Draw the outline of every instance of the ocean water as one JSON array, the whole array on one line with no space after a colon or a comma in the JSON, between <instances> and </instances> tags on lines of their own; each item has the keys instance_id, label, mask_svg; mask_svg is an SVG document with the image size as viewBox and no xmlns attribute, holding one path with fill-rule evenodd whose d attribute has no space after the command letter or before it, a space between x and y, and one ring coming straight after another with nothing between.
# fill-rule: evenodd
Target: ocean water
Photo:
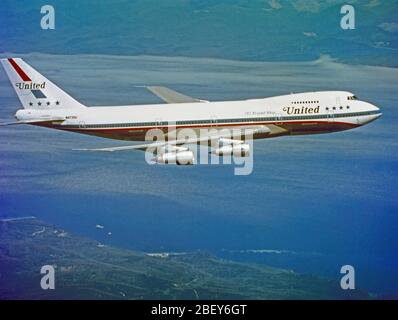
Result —
<instances>
[{"instance_id":1,"label":"ocean water","mask_svg":"<svg viewBox=\"0 0 398 320\"><path fill-rule=\"evenodd\" d=\"M201 165L190 167L148 166L142 152L102 153L84 153L71 149L126 145L122 142L27 126L10 126L0 128L0 217L8 217L32 215L76 233L94 238L106 244L150 252L204 250L228 259L265 264L338 279L341 266L349 263L356 268L357 286L376 293L393 294L398 292L397 137L397 94L398 70L393 68L344 65L327 56L312 62L268 63L175 57L83 55L61 55L27 54L21 57L81 102L88 105L143 104L161 101L138 85L164 85L188 95L208 100L229 100L261 97L312 90L346 90L354 92L361 99L376 104L382 109L383 117L364 127L336 134L276 138L254 142L254 172L248 176L235 176L233 165ZM20 106L4 72L0 70L0 118L2 122L9 121ZM103 225L105 229L96 229L97 224Z\"/></svg>"}]
</instances>

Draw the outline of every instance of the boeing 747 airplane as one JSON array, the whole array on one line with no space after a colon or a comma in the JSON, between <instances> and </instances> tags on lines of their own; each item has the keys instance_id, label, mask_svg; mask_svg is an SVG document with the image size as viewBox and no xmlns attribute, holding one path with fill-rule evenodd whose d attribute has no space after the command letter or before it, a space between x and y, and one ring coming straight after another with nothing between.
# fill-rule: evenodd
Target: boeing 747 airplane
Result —
<instances>
[{"instance_id":1,"label":"boeing 747 airplane","mask_svg":"<svg viewBox=\"0 0 398 320\"><path fill-rule=\"evenodd\" d=\"M146 87L169 104L113 106L87 107L73 98L18 57L0 60L23 107L15 113L16 122L7 123L2 125L19 124L27 124L120 140L145 141L149 131L156 129L164 134L164 139L149 143L107 148L81 150L106 151L141 150L153 152L156 163L194 164L194 153L185 145L204 143L215 145L212 152L217 155L247 156L251 151L246 139L259 139L290 135L299 135L335 132L351 129L370 123L381 116L379 108L367 102L358 100L353 93L341 91L329 91L292 94L267 98L237 101L211 102L189 97L164 87ZM197 134L186 138L180 138L179 132L188 129Z\"/></svg>"}]
</instances>

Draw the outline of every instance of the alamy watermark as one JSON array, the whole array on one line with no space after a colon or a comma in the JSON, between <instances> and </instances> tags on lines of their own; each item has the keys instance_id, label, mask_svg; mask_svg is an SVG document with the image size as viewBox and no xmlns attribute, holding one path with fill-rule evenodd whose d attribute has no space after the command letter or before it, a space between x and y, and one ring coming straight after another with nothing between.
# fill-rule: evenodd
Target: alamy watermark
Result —
<instances>
[{"instance_id":1,"label":"alamy watermark","mask_svg":"<svg viewBox=\"0 0 398 320\"><path fill-rule=\"evenodd\" d=\"M55 10L53 6L51 5L45 5L41 7L40 12L43 15L40 21L40 27L44 30L54 30L55 28Z\"/></svg>"},{"instance_id":2,"label":"alamy watermark","mask_svg":"<svg viewBox=\"0 0 398 320\"><path fill-rule=\"evenodd\" d=\"M355 8L351 5L345 5L341 7L340 13L344 15L341 19L340 23L340 27L344 30L353 30L356 28L355 21Z\"/></svg>"},{"instance_id":3,"label":"alamy watermark","mask_svg":"<svg viewBox=\"0 0 398 320\"><path fill-rule=\"evenodd\" d=\"M346 290L355 290L355 270L353 266L351 265L345 265L341 267L340 273L345 275L341 278L340 283L341 289Z\"/></svg>"},{"instance_id":4,"label":"alamy watermark","mask_svg":"<svg viewBox=\"0 0 398 320\"><path fill-rule=\"evenodd\" d=\"M54 266L50 265L45 265L41 267L40 273L43 275L40 282L40 285L43 290L54 290L55 288L55 270Z\"/></svg>"}]
</instances>

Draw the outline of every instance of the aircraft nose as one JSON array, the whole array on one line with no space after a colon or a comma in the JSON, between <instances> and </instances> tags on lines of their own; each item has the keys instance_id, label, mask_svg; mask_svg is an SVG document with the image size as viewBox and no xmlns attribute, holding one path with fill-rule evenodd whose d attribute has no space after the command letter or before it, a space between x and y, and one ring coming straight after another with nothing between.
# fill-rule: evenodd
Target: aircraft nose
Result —
<instances>
[{"instance_id":1,"label":"aircraft nose","mask_svg":"<svg viewBox=\"0 0 398 320\"><path fill-rule=\"evenodd\" d=\"M375 115L373 115L374 119L372 121L376 120L382 116L382 113L381 112ZM378 109L379 111L381 110L379 109Z\"/></svg>"},{"instance_id":2,"label":"aircraft nose","mask_svg":"<svg viewBox=\"0 0 398 320\"><path fill-rule=\"evenodd\" d=\"M362 125L367 124L376 120L382 116L382 114L380 108L372 104L368 103L366 103L364 107L365 107L364 110L367 110L365 111L370 113L358 119L358 122Z\"/></svg>"},{"instance_id":3,"label":"aircraft nose","mask_svg":"<svg viewBox=\"0 0 398 320\"><path fill-rule=\"evenodd\" d=\"M372 104L370 104L371 110L372 111L376 111L380 112L380 108Z\"/></svg>"},{"instance_id":4,"label":"aircraft nose","mask_svg":"<svg viewBox=\"0 0 398 320\"><path fill-rule=\"evenodd\" d=\"M375 120L381 117L382 115L381 109L378 107L372 104L371 105L371 111L375 112L374 117L375 115L375 119L373 120Z\"/></svg>"}]
</instances>

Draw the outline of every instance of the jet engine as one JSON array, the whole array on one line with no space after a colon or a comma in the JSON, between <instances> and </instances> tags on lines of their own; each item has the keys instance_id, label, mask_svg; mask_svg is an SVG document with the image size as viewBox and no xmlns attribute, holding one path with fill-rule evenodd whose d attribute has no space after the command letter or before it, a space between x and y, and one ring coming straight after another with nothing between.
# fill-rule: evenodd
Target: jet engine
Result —
<instances>
[{"instance_id":1,"label":"jet engine","mask_svg":"<svg viewBox=\"0 0 398 320\"><path fill-rule=\"evenodd\" d=\"M193 151L189 150L185 150L183 151L167 152L159 154L154 160L158 163L163 164L168 164L187 165L193 165L194 163L194 155Z\"/></svg>"},{"instance_id":2,"label":"jet engine","mask_svg":"<svg viewBox=\"0 0 398 320\"><path fill-rule=\"evenodd\" d=\"M251 145L242 143L240 144L224 145L214 150L214 153L218 156L227 156L232 155L238 157L245 157L249 156L250 152L250 146Z\"/></svg>"}]
</instances>

